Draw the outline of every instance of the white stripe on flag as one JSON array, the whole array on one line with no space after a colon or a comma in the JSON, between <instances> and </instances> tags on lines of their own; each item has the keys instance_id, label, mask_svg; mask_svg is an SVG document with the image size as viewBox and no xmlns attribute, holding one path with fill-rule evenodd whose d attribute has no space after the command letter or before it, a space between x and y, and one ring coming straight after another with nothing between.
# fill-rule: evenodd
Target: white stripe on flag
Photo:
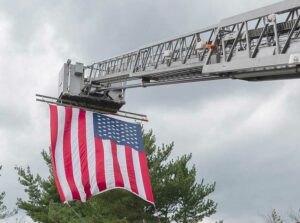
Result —
<instances>
[{"instance_id":1,"label":"white stripe on flag","mask_svg":"<svg viewBox=\"0 0 300 223\"><path fill-rule=\"evenodd\" d=\"M92 194L96 194L100 192L99 191L97 184L96 175L96 163L95 148L95 144L93 118L93 113L91 112L86 111L86 134L87 150L87 154L89 173L90 180L91 192Z\"/></svg>"},{"instance_id":2,"label":"white stripe on flag","mask_svg":"<svg viewBox=\"0 0 300 223\"><path fill-rule=\"evenodd\" d=\"M142 198L147 200L145 193L141 171L139 157L139 152L134 149L132 149L132 154L134 167L136 179L136 182L138 190L139 196L143 197Z\"/></svg>"},{"instance_id":3,"label":"white stripe on flag","mask_svg":"<svg viewBox=\"0 0 300 223\"><path fill-rule=\"evenodd\" d=\"M80 149L78 142L78 125L79 109L73 108L72 111L72 115L71 134L71 148L72 160L72 164L74 180L82 201L86 202L86 195L82 183L81 166L79 149Z\"/></svg>"},{"instance_id":4,"label":"white stripe on flag","mask_svg":"<svg viewBox=\"0 0 300 223\"><path fill-rule=\"evenodd\" d=\"M119 163L122 176L124 183L124 188L128 189L130 192L131 190L128 174L126 160L125 146L121 145L117 145L117 154Z\"/></svg>"},{"instance_id":5,"label":"white stripe on flag","mask_svg":"<svg viewBox=\"0 0 300 223\"><path fill-rule=\"evenodd\" d=\"M111 144L110 140L103 140L104 154L105 173L106 183L107 189L110 189L115 188L115 181L113 164L113 160L112 153Z\"/></svg>"},{"instance_id":6,"label":"white stripe on flag","mask_svg":"<svg viewBox=\"0 0 300 223\"><path fill-rule=\"evenodd\" d=\"M57 106L58 114L58 130L57 141L55 151L56 168L58 179L60 183L62 189L65 196L66 201L74 199L73 198L66 177L65 172L63 154L63 139L64 135L65 115L65 108L60 106Z\"/></svg>"}]
</instances>

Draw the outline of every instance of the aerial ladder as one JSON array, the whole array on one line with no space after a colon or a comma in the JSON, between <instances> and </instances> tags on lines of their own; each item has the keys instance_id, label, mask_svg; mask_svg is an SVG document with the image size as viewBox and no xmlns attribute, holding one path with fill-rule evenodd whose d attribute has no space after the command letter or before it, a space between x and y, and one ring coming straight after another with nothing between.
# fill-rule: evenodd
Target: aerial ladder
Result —
<instances>
[{"instance_id":1,"label":"aerial ladder","mask_svg":"<svg viewBox=\"0 0 300 223\"><path fill-rule=\"evenodd\" d=\"M141 47L133 51L89 65L78 63L72 64L70 60L62 66L59 76L58 98L38 95L37 100L54 102L59 104L73 106L128 117L138 115L137 120L146 118L134 113L124 112L120 110L125 103L125 90L131 88L144 87L226 79L236 79L248 81L261 81L285 79L300 78L300 0L286 0L281 2L221 20L218 24L183 35Z\"/></svg>"}]
</instances>

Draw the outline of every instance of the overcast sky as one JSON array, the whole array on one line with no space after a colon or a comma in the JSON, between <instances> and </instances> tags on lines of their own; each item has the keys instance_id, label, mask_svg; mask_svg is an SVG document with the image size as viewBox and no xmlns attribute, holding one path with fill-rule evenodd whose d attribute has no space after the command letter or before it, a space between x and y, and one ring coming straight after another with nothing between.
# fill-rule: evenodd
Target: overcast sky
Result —
<instances>
[{"instance_id":1,"label":"overcast sky","mask_svg":"<svg viewBox=\"0 0 300 223\"><path fill-rule=\"evenodd\" d=\"M0 162L3 166L0 189L7 192L6 203L10 208L14 208L17 197L26 197L22 187L17 183L17 176L13 167L30 165L34 172L46 176L47 168L41 158L40 153L42 149L47 149L50 143L48 107L44 104L35 102L35 93L56 96L59 69L68 58L88 64L135 49L142 45L202 28L217 23L220 19L276 2L278 0L212 0L208 1L194 0L112 0L84 1L58 0L44 1L30 0L22 1L0 0L0 90ZM153 129L159 143L175 142L174 156L193 152L192 162L197 168L197 179L205 178L205 182L210 183L216 181L217 187L212 197L218 204L218 213L206 221L224 220L231 223L243 222L248 223L265 221L262 216L268 214L273 208L277 208L286 216L291 212L300 208L300 161L299 137L300 133L300 80L251 83L234 80L228 80L141 89L128 90L126 110L147 114L151 122L145 124L145 129Z\"/></svg>"}]
</instances>

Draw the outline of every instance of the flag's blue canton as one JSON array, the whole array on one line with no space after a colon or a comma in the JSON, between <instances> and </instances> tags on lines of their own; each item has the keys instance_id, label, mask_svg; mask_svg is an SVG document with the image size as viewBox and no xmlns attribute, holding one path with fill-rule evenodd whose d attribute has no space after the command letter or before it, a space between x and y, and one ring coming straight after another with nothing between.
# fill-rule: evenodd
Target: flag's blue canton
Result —
<instances>
[{"instance_id":1,"label":"flag's blue canton","mask_svg":"<svg viewBox=\"0 0 300 223\"><path fill-rule=\"evenodd\" d=\"M94 130L95 136L103 139L107 139L115 141L117 144L121 145L125 145L129 146L134 149L140 151L144 151L142 140L142 134L141 127L139 124L135 124L126 122L108 117L97 113L93 113Z\"/></svg>"}]
</instances>

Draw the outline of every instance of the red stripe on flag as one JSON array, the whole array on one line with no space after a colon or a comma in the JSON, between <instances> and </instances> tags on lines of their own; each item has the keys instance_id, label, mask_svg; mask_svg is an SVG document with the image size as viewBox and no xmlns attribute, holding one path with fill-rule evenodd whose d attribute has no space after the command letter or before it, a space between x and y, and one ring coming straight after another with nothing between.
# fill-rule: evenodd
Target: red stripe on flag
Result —
<instances>
[{"instance_id":1,"label":"red stripe on flag","mask_svg":"<svg viewBox=\"0 0 300 223\"><path fill-rule=\"evenodd\" d=\"M124 187L124 183L120 168L120 167L117 154L117 146L115 142L111 141L111 145L113 161L114 174L115 182L115 186L118 187Z\"/></svg>"},{"instance_id":2,"label":"red stripe on flag","mask_svg":"<svg viewBox=\"0 0 300 223\"><path fill-rule=\"evenodd\" d=\"M72 162L71 143L71 132L72 112L72 108L68 107L65 107L65 124L64 128L63 147L64 164L65 170L66 178L70 188L72 195L73 199L81 200L80 199L80 195L77 187L76 186L74 179Z\"/></svg>"},{"instance_id":3,"label":"red stripe on flag","mask_svg":"<svg viewBox=\"0 0 300 223\"><path fill-rule=\"evenodd\" d=\"M99 191L105 190L107 188L106 183L105 173L104 156L104 151L102 139L95 137L95 143L96 169L96 178Z\"/></svg>"},{"instance_id":4,"label":"red stripe on flag","mask_svg":"<svg viewBox=\"0 0 300 223\"><path fill-rule=\"evenodd\" d=\"M78 122L78 140L79 150L81 169L81 174L82 182L87 199L91 197L91 191L90 180L88 164L87 150L86 133L86 113L83 109L79 111Z\"/></svg>"},{"instance_id":5,"label":"red stripe on flag","mask_svg":"<svg viewBox=\"0 0 300 223\"><path fill-rule=\"evenodd\" d=\"M62 201L63 202L65 202L65 196L63 192L57 175L56 165L55 154L57 140L58 128L58 115L57 106L53 105L50 105L50 120L51 138L51 149L52 165L54 176L55 181L58 191L59 194Z\"/></svg>"},{"instance_id":6,"label":"red stripe on flag","mask_svg":"<svg viewBox=\"0 0 300 223\"><path fill-rule=\"evenodd\" d=\"M139 152L139 156L140 166L141 171L143 180L144 188L147 200L154 203L154 199L153 197L151 185L150 180L149 172L147 163L147 159L145 153L143 152Z\"/></svg>"},{"instance_id":7,"label":"red stripe on flag","mask_svg":"<svg viewBox=\"0 0 300 223\"><path fill-rule=\"evenodd\" d=\"M127 168L129 181L130 183L131 191L137 194L138 194L138 191L136 181L134 166L133 161L132 153L132 149L130 147L126 146L125 145L126 161Z\"/></svg>"}]
</instances>

